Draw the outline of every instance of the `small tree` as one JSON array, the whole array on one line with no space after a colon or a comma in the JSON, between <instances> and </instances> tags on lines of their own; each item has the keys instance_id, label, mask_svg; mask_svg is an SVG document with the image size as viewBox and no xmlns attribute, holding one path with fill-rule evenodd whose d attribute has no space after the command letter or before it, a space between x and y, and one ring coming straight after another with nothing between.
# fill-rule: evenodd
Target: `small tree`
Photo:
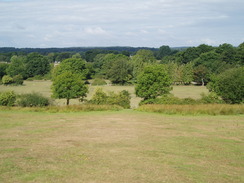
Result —
<instances>
[{"instance_id":1,"label":"small tree","mask_svg":"<svg viewBox=\"0 0 244 183\"><path fill-rule=\"evenodd\" d=\"M64 98L67 100L66 104L69 105L69 103L70 99L81 98L87 97L86 96L87 91L88 93L88 89L84 82L80 79L80 75L76 74L71 73L73 72L67 71L63 73L54 78L52 86L53 97L59 99Z\"/></svg>"},{"instance_id":2,"label":"small tree","mask_svg":"<svg viewBox=\"0 0 244 183\"><path fill-rule=\"evenodd\" d=\"M215 77L212 82L208 85L212 91L216 92L219 96L221 96L223 100L227 103L232 103L232 104L244 102L244 67L242 67L238 68L230 69Z\"/></svg>"},{"instance_id":3,"label":"small tree","mask_svg":"<svg viewBox=\"0 0 244 183\"><path fill-rule=\"evenodd\" d=\"M151 99L153 99L164 94L168 94L169 92L172 88L170 87L171 83L170 77L169 76L164 66L162 65L152 65L154 66L149 66L145 68L143 73L141 73L138 77L137 84L135 89L136 91L136 95L140 97L144 98L144 100Z\"/></svg>"}]
</instances>

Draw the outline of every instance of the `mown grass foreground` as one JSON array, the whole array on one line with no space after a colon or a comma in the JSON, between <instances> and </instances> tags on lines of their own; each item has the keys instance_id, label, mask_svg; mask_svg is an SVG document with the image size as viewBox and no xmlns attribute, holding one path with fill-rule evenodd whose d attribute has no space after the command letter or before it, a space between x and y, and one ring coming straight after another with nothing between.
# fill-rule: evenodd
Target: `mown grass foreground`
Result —
<instances>
[{"instance_id":1,"label":"mown grass foreground","mask_svg":"<svg viewBox=\"0 0 244 183\"><path fill-rule=\"evenodd\" d=\"M229 116L207 116L203 115L193 116L165 115L127 110L108 112L91 112L59 113L12 111L0 111L0 182L72 182L107 182L154 183L168 182L172 183L187 182L216 182L214 183L244 182L244 159L243 155L244 147L243 143L244 137L243 129L244 125L243 115Z\"/></svg>"}]
</instances>

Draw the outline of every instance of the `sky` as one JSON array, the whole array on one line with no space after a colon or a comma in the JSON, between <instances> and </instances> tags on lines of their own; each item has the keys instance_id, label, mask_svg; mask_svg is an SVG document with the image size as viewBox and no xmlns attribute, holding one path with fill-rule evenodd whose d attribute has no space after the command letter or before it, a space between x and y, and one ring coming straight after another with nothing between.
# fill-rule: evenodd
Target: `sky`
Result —
<instances>
[{"instance_id":1,"label":"sky","mask_svg":"<svg viewBox=\"0 0 244 183\"><path fill-rule=\"evenodd\" d=\"M201 44L206 44L216 46L224 43L228 43L237 46L244 41L244 0L0 0L0 47L35 48L66 47L85 47L108 46L156 47L157 48L163 45L168 45L172 47L189 46L197 46Z\"/></svg>"}]
</instances>

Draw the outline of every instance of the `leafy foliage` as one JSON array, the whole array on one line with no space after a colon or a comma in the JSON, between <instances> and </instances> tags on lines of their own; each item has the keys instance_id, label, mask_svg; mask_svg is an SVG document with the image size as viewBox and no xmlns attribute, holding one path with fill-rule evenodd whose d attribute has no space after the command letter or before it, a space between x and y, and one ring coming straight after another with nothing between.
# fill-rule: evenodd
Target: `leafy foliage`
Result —
<instances>
[{"instance_id":1,"label":"leafy foliage","mask_svg":"<svg viewBox=\"0 0 244 183\"><path fill-rule=\"evenodd\" d=\"M117 94L113 92L111 92L108 94L104 92L101 88L98 88L97 90L90 101L89 102L89 103L99 105L116 105L120 106L124 108L130 108L130 100L131 98L129 92L125 90L122 91Z\"/></svg>"},{"instance_id":2,"label":"leafy foliage","mask_svg":"<svg viewBox=\"0 0 244 183\"><path fill-rule=\"evenodd\" d=\"M9 65L10 64L4 63L0 63L0 79L5 75L7 75L7 72L6 71Z\"/></svg>"},{"instance_id":3,"label":"leafy foliage","mask_svg":"<svg viewBox=\"0 0 244 183\"><path fill-rule=\"evenodd\" d=\"M21 75L16 75L13 77L13 81L14 85L22 85L24 81L23 78L23 76Z\"/></svg>"},{"instance_id":4,"label":"leafy foliage","mask_svg":"<svg viewBox=\"0 0 244 183\"><path fill-rule=\"evenodd\" d=\"M70 71L65 71L67 72L64 72L54 78L52 86L53 97L56 98L64 98L67 100L66 104L69 105L69 103L70 99L79 98L81 97L82 98L86 97L86 93L88 92L88 89L84 82L81 79L79 74L74 74Z\"/></svg>"},{"instance_id":5,"label":"leafy foliage","mask_svg":"<svg viewBox=\"0 0 244 183\"><path fill-rule=\"evenodd\" d=\"M2 78L2 84L7 85L13 84L13 78L8 75L4 75Z\"/></svg>"},{"instance_id":6,"label":"leafy foliage","mask_svg":"<svg viewBox=\"0 0 244 183\"><path fill-rule=\"evenodd\" d=\"M244 67L242 67L238 68L230 69L222 73L215 77L211 83L209 84L210 90L214 91L215 92L220 96L221 96L226 103L231 103L233 104L238 103L236 104L243 103L244 101Z\"/></svg>"},{"instance_id":7,"label":"leafy foliage","mask_svg":"<svg viewBox=\"0 0 244 183\"><path fill-rule=\"evenodd\" d=\"M27 55L26 62L26 69L27 77L32 77L38 75L42 75L42 76L46 74L50 71L50 65L48 60L47 57L45 57L37 53L31 53Z\"/></svg>"},{"instance_id":8,"label":"leafy foliage","mask_svg":"<svg viewBox=\"0 0 244 183\"><path fill-rule=\"evenodd\" d=\"M93 87L94 86L106 85L107 84L105 80L100 78L95 78L92 83Z\"/></svg>"},{"instance_id":9,"label":"leafy foliage","mask_svg":"<svg viewBox=\"0 0 244 183\"><path fill-rule=\"evenodd\" d=\"M15 56L11 57L11 64L10 62L9 66L6 71L8 75L11 75L9 76L14 77L16 75L21 75L22 77L26 77L26 66L25 61L26 63L26 57L20 56L13 55Z\"/></svg>"},{"instance_id":10,"label":"leafy foliage","mask_svg":"<svg viewBox=\"0 0 244 183\"><path fill-rule=\"evenodd\" d=\"M29 94L23 94L19 96L17 101L17 105L23 107L42 107L50 105L50 103L49 99L45 97L38 93L33 93Z\"/></svg>"},{"instance_id":11,"label":"leafy foliage","mask_svg":"<svg viewBox=\"0 0 244 183\"><path fill-rule=\"evenodd\" d=\"M169 92L172 88L170 87L171 83L170 77L169 76L164 66L162 65L152 65L154 66L149 66L144 69L143 73L141 73L138 77L138 78L135 90L136 90L136 95L143 98L145 100L149 99L153 99L159 96L169 93Z\"/></svg>"},{"instance_id":12,"label":"leafy foliage","mask_svg":"<svg viewBox=\"0 0 244 183\"><path fill-rule=\"evenodd\" d=\"M13 106L15 104L16 98L16 94L12 91L8 91L6 92L0 92L0 105L3 106Z\"/></svg>"},{"instance_id":13,"label":"leafy foliage","mask_svg":"<svg viewBox=\"0 0 244 183\"><path fill-rule=\"evenodd\" d=\"M69 58L64 60L54 69L54 73L53 77L55 77L62 74L63 73L68 72L72 72L74 74L79 75L80 79L86 79L88 72L88 70L86 68L86 64L84 60L79 58Z\"/></svg>"}]
</instances>

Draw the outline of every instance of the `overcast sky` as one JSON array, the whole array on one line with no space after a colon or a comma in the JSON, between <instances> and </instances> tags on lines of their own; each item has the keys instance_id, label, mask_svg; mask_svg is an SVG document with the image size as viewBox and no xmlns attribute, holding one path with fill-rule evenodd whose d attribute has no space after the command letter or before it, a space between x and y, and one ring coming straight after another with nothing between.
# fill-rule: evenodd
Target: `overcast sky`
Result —
<instances>
[{"instance_id":1,"label":"overcast sky","mask_svg":"<svg viewBox=\"0 0 244 183\"><path fill-rule=\"evenodd\" d=\"M163 45L168 45L172 47L181 46L197 46L202 43L217 46L223 43L228 43L237 46L244 41L244 0L0 0L0 47L68 47L91 46L114 46L159 47Z\"/></svg>"}]
</instances>

